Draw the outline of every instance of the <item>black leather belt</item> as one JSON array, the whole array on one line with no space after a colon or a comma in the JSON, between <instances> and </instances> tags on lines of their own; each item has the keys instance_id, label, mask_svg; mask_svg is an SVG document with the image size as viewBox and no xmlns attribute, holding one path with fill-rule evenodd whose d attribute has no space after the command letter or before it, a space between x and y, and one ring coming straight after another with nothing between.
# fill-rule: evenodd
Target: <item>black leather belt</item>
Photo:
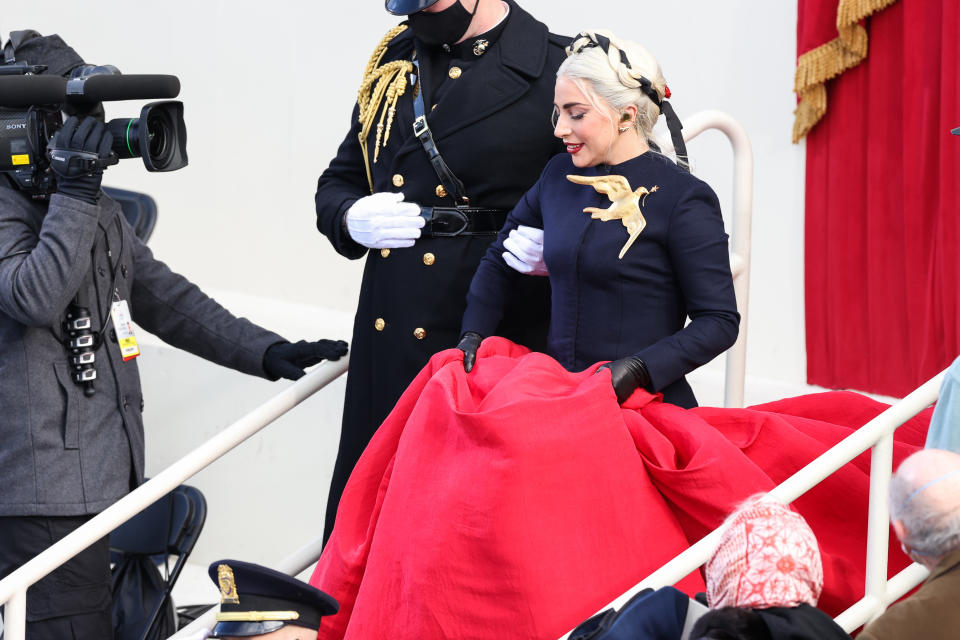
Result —
<instances>
[{"instance_id":1,"label":"black leather belt","mask_svg":"<svg viewBox=\"0 0 960 640\"><path fill-rule=\"evenodd\" d=\"M507 215L507 210L475 207L421 207L421 215L426 221L421 237L446 237L496 235L504 225Z\"/></svg>"}]
</instances>

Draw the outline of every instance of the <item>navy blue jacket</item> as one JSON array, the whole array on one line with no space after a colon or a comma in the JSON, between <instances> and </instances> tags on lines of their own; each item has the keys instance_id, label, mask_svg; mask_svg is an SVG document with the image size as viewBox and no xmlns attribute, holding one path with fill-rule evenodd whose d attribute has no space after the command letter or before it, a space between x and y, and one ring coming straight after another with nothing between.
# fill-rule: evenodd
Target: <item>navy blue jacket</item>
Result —
<instances>
[{"instance_id":1,"label":"navy blue jacket","mask_svg":"<svg viewBox=\"0 0 960 640\"><path fill-rule=\"evenodd\" d=\"M716 194L707 184L685 172L663 156L650 151L619 165L577 168L568 154L555 156L509 216L506 224L485 255L472 282L462 330L493 336L502 312L502 302L522 276L502 261L503 241L518 224L544 229L544 254L553 294L547 352L569 370L580 371L598 362L636 355L647 365L655 390L663 392L665 401L688 407L697 402L684 376L729 348L737 339L739 320L729 263L727 239ZM658 187L640 204L647 225L621 260L618 255L629 236L620 220L600 221L583 212L584 207L608 208L611 201L591 186L575 184L566 179L566 175L595 176L609 173L625 176L633 189Z\"/></svg>"}]
</instances>

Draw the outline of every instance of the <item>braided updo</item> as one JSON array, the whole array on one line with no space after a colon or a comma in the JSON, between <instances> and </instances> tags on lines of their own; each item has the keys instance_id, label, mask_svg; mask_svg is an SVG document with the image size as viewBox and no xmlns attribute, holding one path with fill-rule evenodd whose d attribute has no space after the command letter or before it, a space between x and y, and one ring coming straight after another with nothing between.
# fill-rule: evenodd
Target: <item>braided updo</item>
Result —
<instances>
[{"instance_id":1,"label":"braided updo","mask_svg":"<svg viewBox=\"0 0 960 640\"><path fill-rule=\"evenodd\" d=\"M567 48L567 58L558 69L557 76L564 76L574 81L591 100L596 96L619 113L632 104L637 110L637 116L634 126L640 135L649 140L652 136L652 130L660 114L660 103L667 95L667 86L656 58L640 44L620 40L608 30L582 31Z\"/></svg>"}]
</instances>

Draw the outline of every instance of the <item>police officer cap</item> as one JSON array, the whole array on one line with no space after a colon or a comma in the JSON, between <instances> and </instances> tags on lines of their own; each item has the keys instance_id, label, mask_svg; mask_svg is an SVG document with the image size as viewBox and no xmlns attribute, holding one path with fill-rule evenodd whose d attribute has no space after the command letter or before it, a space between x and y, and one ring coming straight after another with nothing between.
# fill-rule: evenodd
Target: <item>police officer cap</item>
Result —
<instances>
[{"instance_id":1,"label":"police officer cap","mask_svg":"<svg viewBox=\"0 0 960 640\"><path fill-rule=\"evenodd\" d=\"M337 613L339 606L335 599L320 590L286 574L255 564L226 559L212 563L209 567L209 574L214 583L218 585L221 596L221 606L211 638L254 636L273 632L287 625L295 625L311 629L320 629L321 617Z\"/></svg>"},{"instance_id":2,"label":"police officer cap","mask_svg":"<svg viewBox=\"0 0 960 640\"><path fill-rule=\"evenodd\" d=\"M418 12L436 3L439 0L385 0L385 7L388 12L394 15L410 15Z\"/></svg>"}]
</instances>

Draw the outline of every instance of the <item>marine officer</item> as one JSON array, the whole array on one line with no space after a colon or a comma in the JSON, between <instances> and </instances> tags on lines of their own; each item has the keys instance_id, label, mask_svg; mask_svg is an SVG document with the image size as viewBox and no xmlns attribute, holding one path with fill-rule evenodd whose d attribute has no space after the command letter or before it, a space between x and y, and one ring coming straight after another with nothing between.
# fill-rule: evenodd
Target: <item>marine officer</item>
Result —
<instances>
[{"instance_id":1,"label":"marine officer","mask_svg":"<svg viewBox=\"0 0 960 640\"><path fill-rule=\"evenodd\" d=\"M506 213L535 181L549 158L564 149L549 125L554 79L569 39L555 35L512 0L386 0L387 12L408 17L384 37L366 65L350 128L335 157L319 179L316 200L318 227L339 253L351 259L366 258L354 330L339 451L328 501L325 534L329 538L341 493L354 466L371 437L431 354L456 345L468 287L479 261L505 220ZM550 287L546 278L530 278L508 306L498 333L539 351L544 348Z\"/></svg>"}]
</instances>

